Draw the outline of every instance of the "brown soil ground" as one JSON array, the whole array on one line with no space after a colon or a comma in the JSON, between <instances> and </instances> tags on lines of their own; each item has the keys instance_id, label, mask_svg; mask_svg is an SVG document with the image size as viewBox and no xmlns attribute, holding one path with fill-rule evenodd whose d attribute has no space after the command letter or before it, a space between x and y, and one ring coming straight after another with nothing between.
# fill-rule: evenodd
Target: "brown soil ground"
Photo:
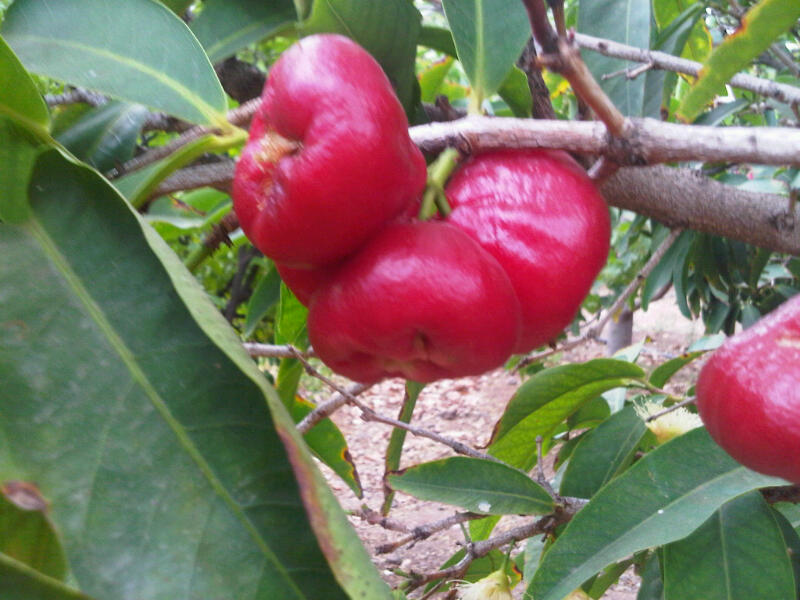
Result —
<instances>
[{"instance_id":1,"label":"brown soil ground","mask_svg":"<svg viewBox=\"0 0 800 600\"><path fill-rule=\"evenodd\" d=\"M412 424L476 447L485 446L492 429L521 380L519 376L509 371L499 370L477 377L444 381L425 387L417 403ZM362 421L356 408L344 407L332 417L346 437L364 489L364 498L358 499L344 483L324 468L325 475L345 510L358 511L363 505L378 512L383 501L384 454L391 430L386 425ZM458 526L413 544L406 545L392 552L378 555L375 551L378 546L400 539L404 534L370 524L357 517L351 517L354 527L374 558L374 562L390 583L397 583L396 569L425 573L434 571L458 548L464 537ZM634 321L634 342L646 340L639 364L648 368L682 352L688 345L703 335L702 325L683 318L677 310L672 295L652 305L647 313L636 313ZM411 528L439 520L456 512L452 506L420 501L403 494L397 494L389 517ZM397 416L403 397L403 383L397 379L381 383L364 394L361 398L379 413L393 417ZM449 448L426 439L407 435L401 467L454 455ZM638 587L638 577L629 570L602 598L610 600L634 600ZM602 343L588 343L565 354L559 362L579 362L606 355ZM696 377L698 365L692 365L682 372L675 391L683 392ZM496 532L520 523L519 518L502 520ZM515 598L522 598L523 584L515 588ZM553 464L551 456L546 458L545 464Z\"/></svg>"}]
</instances>

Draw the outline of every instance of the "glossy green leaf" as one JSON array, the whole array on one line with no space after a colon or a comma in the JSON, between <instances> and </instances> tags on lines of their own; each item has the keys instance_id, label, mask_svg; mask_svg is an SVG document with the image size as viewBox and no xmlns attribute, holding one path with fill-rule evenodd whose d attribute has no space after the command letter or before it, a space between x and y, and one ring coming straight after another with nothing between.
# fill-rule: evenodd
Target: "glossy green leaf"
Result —
<instances>
[{"instance_id":1,"label":"glossy green leaf","mask_svg":"<svg viewBox=\"0 0 800 600\"><path fill-rule=\"evenodd\" d=\"M770 511L776 520L784 540L788 555L793 571L795 587L795 596L800 598L800 536L795 528L782 511L777 510L773 504Z\"/></svg>"},{"instance_id":2,"label":"glossy green leaf","mask_svg":"<svg viewBox=\"0 0 800 600\"><path fill-rule=\"evenodd\" d=\"M421 15L409 0L383 0L379 3L372 0L316 0L308 20L303 23L302 30L303 34L320 33L339 33L347 36L359 43L379 62L391 81L400 100L408 113L414 103L416 46L421 26Z\"/></svg>"},{"instance_id":3,"label":"glossy green leaf","mask_svg":"<svg viewBox=\"0 0 800 600\"><path fill-rule=\"evenodd\" d=\"M674 55L680 55L696 25L699 23L704 11L702 5L698 3L692 3L681 13L676 15L659 33L655 41L652 45L652 49ZM670 99L677 81L677 74L659 69L651 69L646 74L644 116L661 119L663 113L668 113ZM658 3L654 3L654 10L658 10ZM675 0L682 3L687 0Z\"/></svg>"},{"instance_id":4,"label":"glossy green leaf","mask_svg":"<svg viewBox=\"0 0 800 600\"><path fill-rule=\"evenodd\" d=\"M434 63L420 74L419 78L421 94L421 100L424 102L434 102L439 94L443 83L447 75L450 71L454 62L453 57L446 57L444 60Z\"/></svg>"},{"instance_id":5,"label":"glossy green leaf","mask_svg":"<svg viewBox=\"0 0 800 600\"><path fill-rule=\"evenodd\" d=\"M399 469L404 444L407 434L406 430L399 428L393 428L386 451L384 466L384 472L388 473ZM424 384L406 380L404 399L397 419L405 423L410 423L420 392L424 389ZM394 492L389 486L384 486L384 499L381 510L382 514L389 515L394 496Z\"/></svg>"},{"instance_id":6,"label":"glossy green leaf","mask_svg":"<svg viewBox=\"0 0 800 600\"><path fill-rule=\"evenodd\" d=\"M474 110L479 110L482 102L498 90L519 57L530 35L530 27L524 5L517 0L443 0L442 4L450 27L460 61L472 87L470 102Z\"/></svg>"},{"instance_id":7,"label":"glossy green leaf","mask_svg":"<svg viewBox=\"0 0 800 600\"><path fill-rule=\"evenodd\" d=\"M16 0L7 12L2 28L3 36L29 70L62 81L150 107L194 123L225 123L226 97L210 63L202 48L183 21L167 8L154 0L126 0L122 2L107 0Z\"/></svg>"},{"instance_id":8,"label":"glossy green leaf","mask_svg":"<svg viewBox=\"0 0 800 600\"><path fill-rule=\"evenodd\" d=\"M266 273L259 279L248 303L247 314L244 327L244 335L246 339L251 336L257 327L259 323L279 300L280 296L281 282L280 276L272 263L270 263Z\"/></svg>"},{"instance_id":9,"label":"glossy green leaf","mask_svg":"<svg viewBox=\"0 0 800 600\"><path fill-rule=\"evenodd\" d=\"M782 502L774 505L773 508L781 512L783 515L795 530L800 530L800 506L786 502Z\"/></svg>"},{"instance_id":10,"label":"glossy green leaf","mask_svg":"<svg viewBox=\"0 0 800 600\"><path fill-rule=\"evenodd\" d=\"M644 377L644 370L629 362L611 359L596 359L585 363L564 365L538 372L518 389L495 428L489 452L507 463L526 470L536 462L536 437L540 435L544 437L550 436L560 423L584 404L605 391L618 387L623 387L631 382Z\"/></svg>"},{"instance_id":11,"label":"glossy green leaf","mask_svg":"<svg viewBox=\"0 0 800 600\"><path fill-rule=\"evenodd\" d=\"M686 352L675 358L671 359L655 368L650 375L649 380L652 385L662 389L672 376L685 366L704 354L706 351L695 351L693 352Z\"/></svg>"},{"instance_id":12,"label":"glossy green leaf","mask_svg":"<svg viewBox=\"0 0 800 600\"><path fill-rule=\"evenodd\" d=\"M291 0L272 0L268 2L261 0L207 0L201 13L190 25L193 32L206 51L211 62L215 63L235 54L240 49L257 42L284 29L296 20L295 6Z\"/></svg>"},{"instance_id":13,"label":"glossy green leaf","mask_svg":"<svg viewBox=\"0 0 800 600\"><path fill-rule=\"evenodd\" d=\"M678 116L686 121L692 121L714 97L720 88L729 81L732 76L748 65L750 61L766 50L773 41L800 19L800 3L786 0L763 0L757 4L743 17L740 29L728 37L714 50L702 68L698 79L682 100L677 112Z\"/></svg>"},{"instance_id":14,"label":"glossy green leaf","mask_svg":"<svg viewBox=\"0 0 800 600\"><path fill-rule=\"evenodd\" d=\"M47 107L35 84L22 64L4 39L0 36L0 115L5 115L38 133L40 137L46 137L50 124L50 115Z\"/></svg>"},{"instance_id":15,"label":"glossy green leaf","mask_svg":"<svg viewBox=\"0 0 800 600\"><path fill-rule=\"evenodd\" d=\"M628 406L583 436L571 455L570 460L561 482L560 491L561 495L585 498L590 498L605 484L617 475L631 463L635 451L647 429L642 419L637 415L632 406Z\"/></svg>"},{"instance_id":16,"label":"glossy green leaf","mask_svg":"<svg viewBox=\"0 0 800 600\"><path fill-rule=\"evenodd\" d=\"M580 4L578 15L578 31L584 33L641 48L648 48L650 44L651 16L651 0L583 0ZM610 75L631 67L629 62L623 60L609 57L585 50L582 54L585 63L606 93L623 114L630 116L642 116L644 101L645 77L639 77L630 80L623 76L617 75L604 80L602 75Z\"/></svg>"},{"instance_id":17,"label":"glossy green leaf","mask_svg":"<svg viewBox=\"0 0 800 600\"><path fill-rule=\"evenodd\" d=\"M452 34L448 29L424 24L420 31L418 42L419 45L428 47L441 53L453 57L457 57L456 49Z\"/></svg>"},{"instance_id":18,"label":"glossy green leaf","mask_svg":"<svg viewBox=\"0 0 800 600\"><path fill-rule=\"evenodd\" d=\"M5 600L91 600L89 597L55 579L51 578L0 552L0 596Z\"/></svg>"},{"instance_id":19,"label":"glossy green leaf","mask_svg":"<svg viewBox=\"0 0 800 600\"><path fill-rule=\"evenodd\" d=\"M703 428L698 428L663 445L645 456L624 473L603 487L583 509L575 515L545 556L528 589L537 600L559 600L605 566L641 550L665 544L686 536L699 526L723 503L750 490L771 485L780 485L782 480L753 472L738 464L716 445Z\"/></svg>"},{"instance_id":20,"label":"glossy green leaf","mask_svg":"<svg viewBox=\"0 0 800 600\"><path fill-rule=\"evenodd\" d=\"M646 311L653 296L663 287L671 282L677 265L682 265L686 259L692 244L694 234L690 231L683 231L667 250L662 258L647 278L644 284L641 295L641 308Z\"/></svg>"},{"instance_id":21,"label":"glossy green leaf","mask_svg":"<svg viewBox=\"0 0 800 600\"><path fill-rule=\"evenodd\" d=\"M522 118L527 118L531 116L533 102L527 77L523 71L516 67L513 67L498 90L498 94L508 105L515 117Z\"/></svg>"},{"instance_id":22,"label":"glossy green leaf","mask_svg":"<svg viewBox=\"0 0 800 600\"><path fill-rule=\"evenodd\" d=\"M107 171L132 157L139 133L149 112L143 105L112 101L99 107L91 109L83 114L72 126L58 135L56 139L68 149L73 155L103 172Z\"/></svg>"},{"instance_id":23,"label":"glossy green leaf","mask_svg":"<svg viewBox=\"0 0 800 600\"><path fill-rule=\"evenodd\" d=\"M363 490L357 470L349 451L346 439L334 422L327 418L319 422L302 437L317 458L325 464L348 485L358 499L363 497ZM295 422L299 422L315 408L314 404L297 395L288 407L290 414Z\"/></svg>"},{"instance_id":24,"label":"glossy green leaf","mask_svg":"<svg viewBox=\"0 0 800 600\"><path fill-rule=\"evenodd\" d=\"M26 482L12 482L6 481L0 490L0 553L25 565L44 575L60 581L64 580L68 571L66 559L62 546L46 513L47 507L34 485Z\"/></svg>"},{"instance_id":25,"label":"glossy green leaf","mask_svg":"<svg viewBox=\"0 0 800 600\"><path fill-rule=\"evenodd\" d=\"M39 157L30 184L31 217L22 224L0 226L1 280L11 283L0 288L0 352L0 480L36 481L63 542L77 583L89 594L120 600L176 598L301 598L390 597L275 394L244 350L237 336L171 250L94 170L72 163L55 150ZM337 578L319 549L324 548ZM306 509L317 517L310 525Z\"/></svg>"},{"instance_id":26,"label":"glossy green leaf","mask_svg":"<svg viewBox=\"0 0 800 600\"><path fill-rule=\"evenodd\" d=\"M26 220L29 215L29 208L27 200L28 185L39 145L39 140L27 129L7 117L0 115L0 191L0 220L10 223L17 223Z\"/></svg>"},{"instance_id":27,"label":"glossy green leaf","mask_svg":"<svg viewBox=\"0 0 800 600\"><path fill-rule=\"evenodd\" d=\"M725 503L691 535L664 547L663 570L665 600L676 600L697 596L697 590L702 590L704 600L750 600L754 598L768 598L772 600L795 600L796 596L793 571L782 532L773 512L758 492L751 492Z\"/></svg>"},{"instance_id":28,"label":"glossy green leaf","mask_svg":"<svg viewBox=\"0 0 800 600\"><path fill-rule=\"evenodd\" d=\"M511 514L545 514L553 510L553 500L543 488L524 473L501 463L488 460L459 456L421 464L387 476L387 482L393 489L407 493L421 499L455 505L473 512L496 515Z\"/></svg>"}]
</instances>

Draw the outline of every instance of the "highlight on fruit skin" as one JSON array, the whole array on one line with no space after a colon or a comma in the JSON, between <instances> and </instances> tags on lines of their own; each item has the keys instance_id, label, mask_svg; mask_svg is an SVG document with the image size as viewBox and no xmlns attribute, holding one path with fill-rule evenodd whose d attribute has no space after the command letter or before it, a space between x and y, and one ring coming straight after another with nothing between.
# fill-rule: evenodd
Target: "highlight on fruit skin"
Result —
<instances>
[{"instance_id":1,"label":"highlight on fruit skin","mask_svg":"<svg viewBox=\"0 0 800 600\"><path fill-rule=\"evenodd\" d=\"M736 460L754 471L782 478L794 483L800 483L800 295L794 297L744 331L728 339L711 357L700 372L696 387L698 411L712 438Z\"/></svg>"}]
</instances>

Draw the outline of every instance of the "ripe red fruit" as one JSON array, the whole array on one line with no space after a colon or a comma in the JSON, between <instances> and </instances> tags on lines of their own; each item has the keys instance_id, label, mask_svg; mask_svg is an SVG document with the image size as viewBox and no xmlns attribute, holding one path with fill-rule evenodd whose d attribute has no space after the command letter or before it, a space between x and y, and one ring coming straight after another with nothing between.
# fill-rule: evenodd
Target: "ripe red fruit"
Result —
<instances>
[{"instance_id":1,"label":"ripe red fruit","mask_svg":"<svg viewBox=\"0 0 800 600\"><path fill-rule=\"evenodd\" d=\"M609 248L610 222L606 203L583 169L565 152L542 150L500 150L479 155L464 164L446 185L446 195L453 212L446 219L463 230L497 260L507 273L520 302L522 313L522 334L513 352L525 353L555 338L573 319L607 258Z\"/></svg>"},{"instance_id":2,"label":"ripe red fruit","mask_svg":"<svg viewBox=\"0 0 800 600\"><path fill-rule=\"evenodd\" d=\"M251 125L250 137L237 164L232 193L235 210L245 234L265 255L288 266L306 268L333 263L357 249L381 227L404 210L421 193L426 181L426 164L420 152L409 138L407 119L382 68L365 50L344 36L316 35L302 39L284 53L272 68L262 96L263 102Z\"/></svg>"},{"instance_id":3,"label":"ripe red fruit","mask_svg":"<svg viewBox=\"0 0 800 600\"><path fill-rule=\"evenodd\" d=\"M701 371L696 387L698 411L710 434L721 447L740 463L758 472L783 478L794 483L800 483L800 296L796 296L746 330L728 339L711 357Z\"/></svg>"},{"instance_id":4,"label":"ripe red fruit","mask_svg":"<svg viewBox=\"0 0 800 600\"><path fill-rule=\"evenodd\" d=\"M478 374L502 365L516 344L520 325L519 305L508 277L498 263L465 234L445 222L414 222L391 224L343 264L315 293L311 301L308 322L310 340L318 356L335 371L357 381L372 382L387 377L399 376L421 382Z\"/></svg>"}]
</instances>

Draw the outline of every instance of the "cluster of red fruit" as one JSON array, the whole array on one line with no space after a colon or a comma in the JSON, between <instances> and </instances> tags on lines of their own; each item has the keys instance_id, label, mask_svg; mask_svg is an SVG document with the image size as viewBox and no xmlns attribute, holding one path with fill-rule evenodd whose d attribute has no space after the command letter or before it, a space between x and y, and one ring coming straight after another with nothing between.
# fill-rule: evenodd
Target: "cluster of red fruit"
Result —
<instances>
[{"instance_id":1,"label":"cluster of red fruit","mask_svg":"<svg viewBox=\"0 0 800 600\"><path fill-rule=\"evenodd\" d=\"M395 375L422 382L481 373L502 365L512 353L524 353L553 339L572 320L608 254L610 225L607 206L586 174L566 153L550 151L498 151L474 156L458 169L445 189L452 213L425 222L416 218L427 177L425 160L409 137L406 116L380 66L365 50L345 37L330 35L308 36L284 53L272 68L234 178L233 203L245 234L264 254L274 260L285 283L309 309L308 334L318 356L335 371L357 381L370 382Z\"/></svg>"}]
</instances>

